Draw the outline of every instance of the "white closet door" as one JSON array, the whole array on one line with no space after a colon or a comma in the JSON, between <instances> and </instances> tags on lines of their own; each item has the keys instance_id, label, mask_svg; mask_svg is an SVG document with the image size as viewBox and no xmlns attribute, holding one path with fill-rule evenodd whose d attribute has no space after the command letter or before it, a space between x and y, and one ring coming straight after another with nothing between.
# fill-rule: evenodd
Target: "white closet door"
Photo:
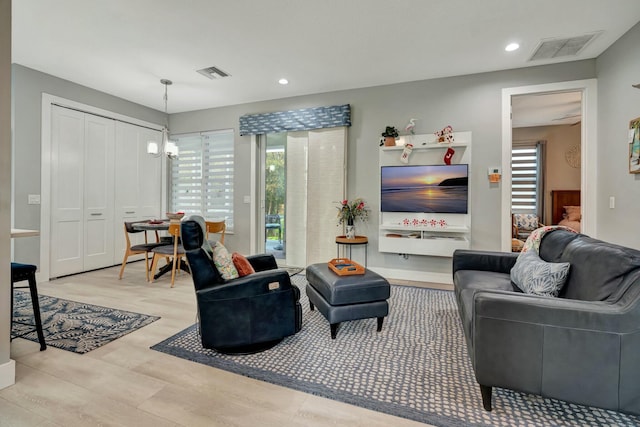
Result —
<instances>
[{"instance_id":1,"label":"white closet door","mask_svg":"<svg viewBox=\"0 0 640 427\"><path fill-rule=\"evenodd\" d=\"M328 261L336 256L336 249L335 236L341 234L342 228L337 227L337 203L344 199L345 189L345 154L346 128L340 127L309 131L308 152L309 159L307 176L307 223L314 225L307 228L306 239L306 265Z\"/></svg>"},{"instance_id":2,"label":"white closet door","mask_svg":"<svg viewBox=\"0 0 640 427\"><path fill-rule=\"evenodd\" d=\"M114 159L115 121L85 113L84 174L84 270L89 270L114 265Z\"/></svg>"},{"instance_id":3,"label":"white closet door","mask_svg":"<svg viewBox=\"0 0 640 427\"><path fill-rule=\"evenodd\" d=\"M83 113L54 106L52 110L52 163L51 198L52 202L51 211L51 227L50 276L55 277L82 271L84 259L84 212L83 208L84 186L84 139L85 129Z\"/></svg>"},{"instance_id":4,"label":"white closet door","mask_svg":"<svg viewBox=\"0 0 640 427\"><path fill-rule=\"evenodd\" d=\"M152 140L160 143L161 132L126 123L116 122L115 160L115 224L114 228L115 256L116 263L121 263L125 249L124 222L163 217L160 211L161 203L161 167L162 157L155 157L147 154L146 150L147 142ZM144 243L144 233L130 235L132 245L139 243ZM137 257L131 257L131 261Z\"/></svg>"}]
</instances>

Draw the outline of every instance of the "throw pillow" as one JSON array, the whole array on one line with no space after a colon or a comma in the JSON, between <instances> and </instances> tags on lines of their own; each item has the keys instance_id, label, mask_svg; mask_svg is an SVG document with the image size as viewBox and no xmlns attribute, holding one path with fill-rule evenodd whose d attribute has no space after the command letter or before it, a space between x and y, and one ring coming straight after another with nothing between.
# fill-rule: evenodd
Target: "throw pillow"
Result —
<instances>
[{"instance_id":1,"label":"throw pillow","mask_svg":"<svg viewBox=\"0 0 640 427\"><path fill-rule=\"evenodd\" d=\"M566 213L566 219L570 221L580 221L581 219L581 207L579 206L564 206L564 209Z\"/></svg>"},{"instance_id":2,"label":"throw pillow","mask_svg":"<svg viewBox=\"0 0 640 427\"><path fill-rule=\"evenodd\" d=\"M231 255L228 251L220 242L216 242L213 248L213 260L216 267L223 279L228 280L238 278L239 276L238 272L235 267Z\"/></svg>"},{"instance_id":3,"label":"throw pillow","mask_svg":"<svg viewBox=\"0 0 640 427\"><path fill-rule=\"evenodd\" d=\"M564 285L568 276L570 265L569 263L550 263L541 259L534 249L520 254L515 264L510 273L511 280L515 285L525 293L536 295L557 297L561 289Z\"/></svg>"},{"instance_id":4,"label":"throw pillow","mask_svg":"<svg viewBox=\"0 0 640 427\"><path fill-rule=\"evenodd\" d=\"M239 276L243 277L256 272L246 257L236 252L232 253L232 260L235 267L238 272Z\"/></svg>"}]
</instances>

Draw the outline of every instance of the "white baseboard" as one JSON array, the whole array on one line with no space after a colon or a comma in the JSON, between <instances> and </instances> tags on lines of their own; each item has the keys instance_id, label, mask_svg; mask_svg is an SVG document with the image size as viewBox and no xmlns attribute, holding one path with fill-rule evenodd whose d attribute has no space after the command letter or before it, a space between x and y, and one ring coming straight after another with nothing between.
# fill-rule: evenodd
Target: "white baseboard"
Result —
<instances>
[{"instance_id":1,"label":"white baseboard","mask_svg":"<svg viewBox=\"0 0 640 427\"><path fill-rule=\"evenodd\" d=\"M8 387L15 384L15 361L11 359L6 363L0 365L0 389Z\"/></svg>"},{"instance_id":2,"label":"white baseboard","mask_svg":"<svg viewBox=\"0 0 640 427\"><path fill-rule=\"evenodd\" d=\"M379 274L388 279L430 282L432 283L453 284L452 273L441 273L422 271L407 270L383 268L383 267L368 266L367 268Z\"/></svg>"}]
</instances>

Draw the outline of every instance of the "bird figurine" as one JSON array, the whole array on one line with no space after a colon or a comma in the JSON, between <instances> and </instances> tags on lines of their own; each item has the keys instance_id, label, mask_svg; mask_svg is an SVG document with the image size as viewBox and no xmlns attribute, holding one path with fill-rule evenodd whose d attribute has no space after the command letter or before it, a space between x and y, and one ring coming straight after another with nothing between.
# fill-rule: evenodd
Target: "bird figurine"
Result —
<instances>
[{"instance_id":1,"label":"bird figurine","mask_svg":"<svg viewBox=\"0 0 640 427\"><path fill-rule=\"evenodd\" d=\"M412 135L414 134L415 120L417 119L411 118L405 128L405 131L412 134Z\"/></svg>"}]
</instances>

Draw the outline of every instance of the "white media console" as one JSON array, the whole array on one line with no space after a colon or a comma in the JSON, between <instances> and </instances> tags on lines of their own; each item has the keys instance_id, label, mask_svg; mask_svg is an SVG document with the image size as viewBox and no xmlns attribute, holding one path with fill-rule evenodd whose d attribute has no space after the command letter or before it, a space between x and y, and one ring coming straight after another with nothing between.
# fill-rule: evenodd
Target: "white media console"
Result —
<instances>
[{"instance_id":1,"label":"white media console","mask_svg":"<svg viewBox=\"0 0 640 427\"><path fill-rule=\"evenodd\" d=\"M395 253L447 257L451 257L455 249L466 249L470 247L471 227L471 206L468 200L466 214L407 212L379 212L379 251ZM468 164L470 177L471 169L471 132L454 132L454 143L437 143L435 134L401 136L395 147L380 147L379 166L445 165L444 156L449 146L455 150L450 164ZM406 165L400 161L406 143L413 143L413 150Z\"/></svg>"}]
</instances>

